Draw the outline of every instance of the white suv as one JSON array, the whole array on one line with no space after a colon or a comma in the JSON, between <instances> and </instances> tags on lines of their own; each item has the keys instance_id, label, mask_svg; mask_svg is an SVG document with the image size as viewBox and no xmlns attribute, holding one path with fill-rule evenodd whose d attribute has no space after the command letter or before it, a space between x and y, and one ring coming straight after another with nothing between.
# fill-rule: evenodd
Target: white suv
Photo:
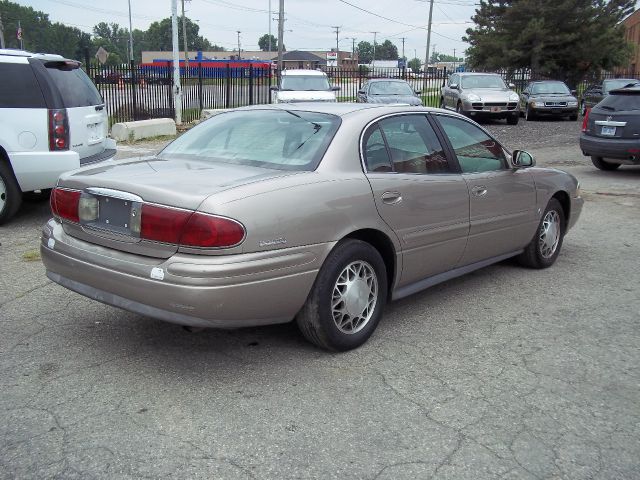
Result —
<instances>
[{"instance_id":1,"label":"white suv","mask_svg":"<svg viewBox=\"0 0 640 480\"><path fill-rule=\"evenodd\" d=\"M271 88L274 92L274 103L307 102L337 102L335 92L341 89L338 86L330 87L327 76L324 72L317 70L297 69L295 70L283 70L281 74L280 83L280 87L272 86Z\"/></svg>"},{"instance_id":2,"label":"white suv","mask_svg":"<svg viewBox=\"0 0 640 480\"><path fill-rule=\"evenodd\" d=\"M23 192L46 191L54 186L60 174L86 164L109 159L115 155L115 141L107 138L108 128L108 118L103 99L78 62L58 55L38 54L16 50L0 50L0 148L0 224L5 223L15 214L21 204Z\"/></svg>"}]
</instances>

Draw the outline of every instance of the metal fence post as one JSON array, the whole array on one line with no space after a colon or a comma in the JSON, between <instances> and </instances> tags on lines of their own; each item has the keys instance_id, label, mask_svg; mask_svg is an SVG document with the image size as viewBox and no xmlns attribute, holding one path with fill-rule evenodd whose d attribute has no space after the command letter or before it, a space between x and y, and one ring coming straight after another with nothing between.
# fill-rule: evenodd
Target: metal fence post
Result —
<instances>
[{"instance_id":1,"label":"metal fence post","mask_svg":"<svg viewBox=\"0 0 640 480\"><path fill-rule=\"evenodd\" d=\"M231 85L231 74L230 65L228 62L226 65L226 72L225 77L226 85L226 89L225 108L230 108Z\"/></svg>"},{"instance_id":2,"label":"metal fence post","mask_svg":"<svg viewBox=\"0 0 640 480\"><path fill-rule=\"evenodd\" d=\"M135 70L136 70L135 65L135 60L132 59L130 62L130 75L132 91L133 116L134 121L139 119L138 118L137 83L137 78Z\"/></svg>"},{"instance_id":3,"label":"metal fence post","mask_svg":"<svg viewBox=\"0 0 640 480\"><path fill-rule=\"evenodd\" d=\"M203 88L202 67L202 61L198 62L198 91L199 103L200 115L202 115L203 105Z\"/></svg>"},{"instance_id":4,"label":"metal fence post","mask_svg":"<svg viewBox=\"0 0 640 480\"><path fill-rule=\"evenodd\" d=\"M269 68L268 77L268 103L271 104L272 102L272 93L271 89L272 83L272 68L270 64Z\"/></svg>"},{"instance_id":5,"label":"metal fence post","mask_svg":"<svg viewBox=\"0 0 640 480\"><path fill-rule=\"evenodd\" d=\"M249 105L253 105L254 104L253 91L253 67L251 64L249 67Z\"/></svg>"}]
</instances>

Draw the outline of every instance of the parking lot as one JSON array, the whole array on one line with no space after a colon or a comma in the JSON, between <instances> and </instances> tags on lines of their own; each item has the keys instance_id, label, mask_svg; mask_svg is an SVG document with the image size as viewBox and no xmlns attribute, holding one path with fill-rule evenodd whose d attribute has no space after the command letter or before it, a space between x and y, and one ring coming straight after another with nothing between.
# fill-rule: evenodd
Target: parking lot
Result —
<instances>
[{"instance_id":1,"label":"parking lot","mask_svg":"<svg viewBox=\"0 0 640 480\"><path fill-rule=\"evenodd\" d=\"M26 203L13 221L0 229L0 361L0 478L179 478L494 479L640 479L640 269L640 167L625 167L613 172L598 171L578 149L579 122L544 120L509 126L500 121L485 126L510 148L525 148L535 155L538 165L561 168L578 176L586 202L580 221L566 238L558 262L550 269L533 272L510 260L453 280L389 305L385 316L370 341L355 351L333 355L315 348L302 339L294 324L228 331L212 330L194 333L89 300L48 281L39 257L39 229L49 216L47 201ZM149 153L162 145L158 141L120 147L120 158Z\"/></svg>"}]
</instances>

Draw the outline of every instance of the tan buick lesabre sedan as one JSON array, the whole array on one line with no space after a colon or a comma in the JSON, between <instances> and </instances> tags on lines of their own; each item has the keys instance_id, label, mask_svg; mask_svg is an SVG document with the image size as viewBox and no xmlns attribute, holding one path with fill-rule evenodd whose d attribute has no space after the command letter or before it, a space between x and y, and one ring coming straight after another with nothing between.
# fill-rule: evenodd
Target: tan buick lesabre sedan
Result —
<instances>
[{"instance_id":1,"label":"tan buick lesabre sedan","mask_svg":"<svg viewBox=\"0 0 640 480\"><path fill-rule=\"evenodd\" d=\"M386 302L516 255L525 267L544 268L554 264L566 233L577 221L583 204L575 177L556 169L534 168L532 156L523 151L510 152L476 123L452 112L418 107L360 104L313 104L262 105L223 113L193 128L153 157L108 162L62 175L50 198L54 217L43 227L41 253L50 279L87 297L147 316L187 326L231 328L288 322L295 318L304 336L319 347L345 351L365 343L379 322Z\"/></svg>"}]
</instances>

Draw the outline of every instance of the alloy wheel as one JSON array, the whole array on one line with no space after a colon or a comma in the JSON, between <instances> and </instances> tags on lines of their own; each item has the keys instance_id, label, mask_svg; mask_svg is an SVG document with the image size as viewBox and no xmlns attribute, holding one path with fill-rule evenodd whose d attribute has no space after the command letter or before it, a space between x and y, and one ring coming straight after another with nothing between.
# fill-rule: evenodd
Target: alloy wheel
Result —
<instances>
[{"instance_id":1,"label":"alloy wheel","mask_svg":"<svg viewBox=\"0 0 640 480\"><path fill-rule=\"evenodd\" d=\"M5 183L2 177L0 175L0 211L1 213L4 209L6 204L7 194L7 188Z\"/></svg>"},{"instance_id":2,"label":"alloy wheel","mask_svg":"<svg viewBox=\"0 0 640 480\"><path fill-rule=\"evenodd\" d=\"M344 334L355 334L364 328L373 316L377 302L378 292L378 281L375 271L371 265L364 261L359 260L351 263L342 270L334 286L332 294L332 316L336 326Z\"/></svg>"},{"instance_id":3,"label":"alloy wheel","mask_svg":"<svg viewBox=\"0 0 640 480\"><path fill-rule=\"evenodd\" d=\"M560 218L558 212L554 210L550 210L546 214L541 224L539 236L539 247L541 256L546 259L552 257L555 253L559 244L561 231Z\"/></svg>"}]
</instances>

